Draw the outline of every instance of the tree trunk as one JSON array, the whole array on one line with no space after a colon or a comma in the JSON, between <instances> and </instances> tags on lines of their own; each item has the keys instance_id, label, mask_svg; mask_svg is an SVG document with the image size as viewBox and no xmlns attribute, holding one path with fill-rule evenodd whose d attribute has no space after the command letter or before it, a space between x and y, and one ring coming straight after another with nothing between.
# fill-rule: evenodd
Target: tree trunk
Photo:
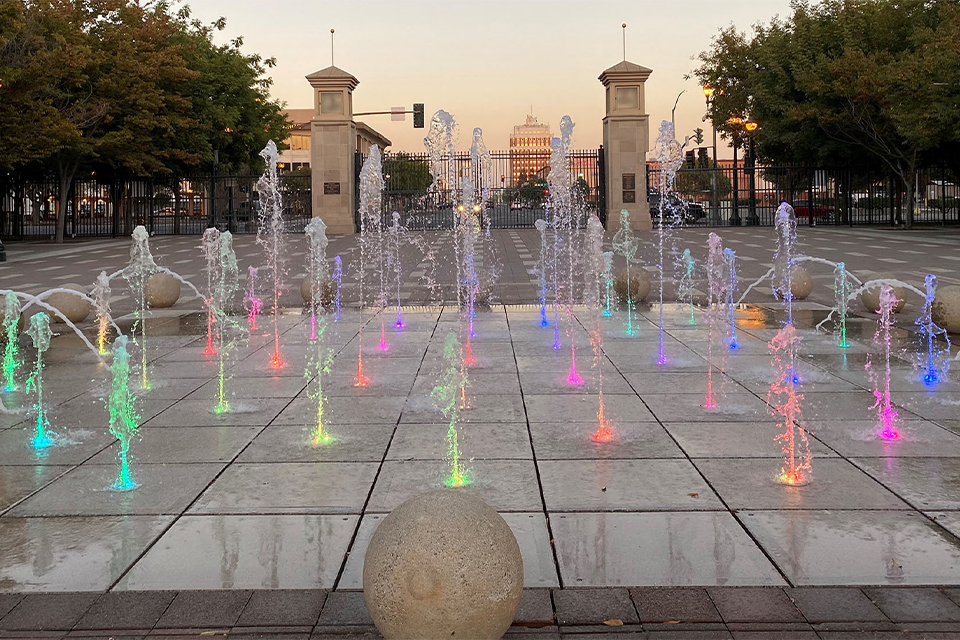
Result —
<instances>
[{"instance_id":1,"label":"tree trunk","mask_svg":"<svg viewBox=\"0 0 960 640\"><path fill-rule=\"evenodd\" d=\"M908 230L912 229L914 213L915 186L916 174L916 170L910 170L907 175L906 180L906 189L905 194L906 200L904 208L904 229Z\"/></svg>"},{"instance_id":2,"label":"tree trunk","mask_svg":"<svg viewBox=\"0 0 960 640\"><path fill-rule=\"evenodd\" d=\"M58 164L59 187L58 204L54 243L63 243L65 238L66 217L72 184L77 168L77 162L73 161L66 161L60 160Z\"/></svg>"}]
</instances>

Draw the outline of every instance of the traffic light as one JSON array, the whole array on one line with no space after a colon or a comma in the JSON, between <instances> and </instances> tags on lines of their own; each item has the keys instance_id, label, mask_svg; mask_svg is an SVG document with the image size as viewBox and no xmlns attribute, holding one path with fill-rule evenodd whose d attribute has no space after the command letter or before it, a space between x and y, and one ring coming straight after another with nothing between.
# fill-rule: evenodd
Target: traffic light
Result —
<instances>
[{"instance_id":1,"label":"traffic light","mask_svg":"<svg viewBox=\"0 0 960 640\"><path fill-rule=\"evenodd\" d=\"M696 168L696 157L694 149L688 149L685 154L685 163L687 168L692 169Z\"/></svg>"},{"instance_id":2,"label":"traffic light","mask_svg":"<svg viewBox=\"0 0 960 640\"><path fill-rule=\"evenodd\" d=\"M415 103L413 106L413 116L414 128L424 128L424 103Z\"/></svg>"},{"instance_id":3,"label":"traffic light","mask_svg":"<svg viewBox=\"0 0 960 640\"><path fill-rule=\"evenodd\" d=\"M705 147L699 147L698 150L698 160L697 158L698 167L704 169L710 168L710 163L708 153L708 149Z\"/></svg>"}]
</instances>

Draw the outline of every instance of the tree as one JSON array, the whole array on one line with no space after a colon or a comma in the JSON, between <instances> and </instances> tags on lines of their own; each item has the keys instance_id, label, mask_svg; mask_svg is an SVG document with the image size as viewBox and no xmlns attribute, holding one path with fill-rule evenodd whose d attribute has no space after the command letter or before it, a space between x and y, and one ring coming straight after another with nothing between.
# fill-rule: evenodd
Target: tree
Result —
<instances>
[{"instance_id":1,"label":"tree","mask_svg":"<svg viewBox=\"0 0 960 640\"><path fill-rule=\"evenodd\" d=\"M906 193L906 227L912 224L913 195L917 170L960 139L955 123L960 116L960 71L956 62L960 49L960 7L948 0L827 0L815 5L805 1L795 1L791 17L755 27L749 36L732 28L721 31L710 50L701 54L696 75L703 84L715 88L710 117L725 138L730 136L729 118L748 116L762 125L755 135L757 156L768 161L884 168L898 177Z\"/></svg>"},{"instance_id":2,"label":"tree","mask_svg":"<svg viewBox=\"0 0 960 640\"><path fill-rule=\"evenodd\" d=\"M257 154L270 138L286 140L290 124L280 112L281 104L269 98L270 79L264 75L274 61L241 53L242 39L220 47L212 43L214 30L225 28L222 20L209 27L191 19L186 7L175 14L164 0L5 0L0 3L0 119L0 166L26 171L44 168L58 175L59 195L55 241L63 241L73 182L80 170L97 170L102 180L169 173L180 175L205 164L212 169L216 151L222 172L260 167Z\"/></svg>"},{"instance_id":3,"label":"tree","mask_svg":"<svg viewBox=\"0 0 960 640\"><path fill-rule=\"evenodd\" d=\"M432 178L428 162L414 158L404 152L386 157L383 162L383 171L385 176L389 176L388 184L391 191L411 192L416 195L425 194L432 183Z\"/></svg>"}]
</instances>

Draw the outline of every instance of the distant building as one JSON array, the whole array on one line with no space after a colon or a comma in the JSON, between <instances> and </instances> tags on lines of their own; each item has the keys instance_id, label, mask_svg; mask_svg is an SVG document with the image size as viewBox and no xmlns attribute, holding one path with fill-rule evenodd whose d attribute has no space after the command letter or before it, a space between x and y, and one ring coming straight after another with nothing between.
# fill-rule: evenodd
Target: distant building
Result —
<instances>
[{"instance_id":1,"label":"distant building","mask_svg":"<svg viewBox=\"0 0 960 640\"><path fill-rule=\"evenodd\" d=\"M309 168L311 163L311 121L314 115L314 109L286 109L282 110L294 124L290 136L285 142L288 148L280 152L278 157L279 171L284 172L304 168ZM382 152L391 145L391 141L372 128L362 122L356 122L356 148L361 154L366 155L373 144L377 144Z\"/></svg>"},{"instance_id":2,"label":"distant building","mask_svg":"<svg viewBox=\"0 0 960 640\"><path fill-rule=\"evenodd\" d=\"M517 185L526 178L536 175L546 175L546 171L549 164L551 135L549 125L538 123L537 118L531 114L527 116L525 124L515 126L509 142L511 185Z\"/></svg>"}]
</instances>

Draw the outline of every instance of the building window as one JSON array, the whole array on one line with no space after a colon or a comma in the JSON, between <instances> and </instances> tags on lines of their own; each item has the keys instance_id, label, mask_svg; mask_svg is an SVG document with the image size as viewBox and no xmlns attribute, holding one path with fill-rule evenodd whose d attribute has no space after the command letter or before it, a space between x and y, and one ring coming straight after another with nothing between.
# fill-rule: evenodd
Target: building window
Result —
<instances>
[{"instance_id":1,"label":"building window","mask_svg":"<svg viewBox=\"0 0 960 640\"><path fill-rule=\"evenodd\" d=\"M618 87L616 92L617 108L619 110L639 110L639 87L632 86L634 87Z\"/></svg>"},{"instance_id":2,"label":"building window","mask_svg":"<svg viewBox=\"0 0 960 640\"><path fill-rule=\"evenodd\" d=\"M300 150L310 150L310 136L300 135L293 135L290 140L290 149L295 151Z\"/></svg>"},{"instance_id":3,"label":"building window","mask_svg":"<svg viewBox=\"0 0 960 640\"><path fill-rule=\"evenodd\" d=\"M343 114L343 96L342 92L321 92L320 97L320 114Z\"/></svg>"}]
</instances>

